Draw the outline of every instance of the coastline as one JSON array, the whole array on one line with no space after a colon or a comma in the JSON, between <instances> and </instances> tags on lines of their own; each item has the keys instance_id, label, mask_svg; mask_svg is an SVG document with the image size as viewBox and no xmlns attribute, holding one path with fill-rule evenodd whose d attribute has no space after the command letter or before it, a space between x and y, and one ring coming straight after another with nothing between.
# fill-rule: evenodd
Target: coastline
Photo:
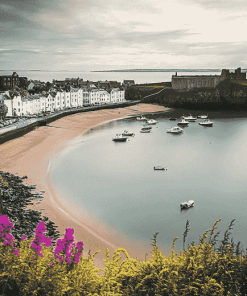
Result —
<instances>
[{"instance_id":1,"label":"coastline","mask_svg":"<svg viewBox=\"0 0 247 296\"><path fill-rule=\"evenodd\" d=\"M45 191L43 201L39 204L34 204L31 208L42 211L42 214L47 216L57 225L62 237L65 232L65 228L74 228L74 234L75 240L83 240L84 244L84 256L87 256L89 249L91 254L98 250L102 250L94 259L96 267L104 267L103 259L106 248L109 248L110 256L117 247L125 247L131 256L135 255L143 259L143 251L133 247L126 237L121 239L116 233L108 233L115 230L107 228L103 225L97 226L97 217L92 217L84 208L83 215L79 217L72 213L79 212L75 205L70 204L69 199L64 194L54 187L49 177L50 162L54 159L63 151L73 145L82 140L86 133L92 128L113 120L117 120L131 116L137 116L143 113L150 113L163 112L169 109L162 106L148 104L140 104L132 106L114 109L105 109L74 114L57 120L49 125L40 127L19 138L17 138L0 145L1 160L0 161L0 169L5 172L9 172L21 176L27 175L28 177L25 183L37 186L37 191ZM146 252L150 250L150 248Z\"/></svg>"}]
</instances>

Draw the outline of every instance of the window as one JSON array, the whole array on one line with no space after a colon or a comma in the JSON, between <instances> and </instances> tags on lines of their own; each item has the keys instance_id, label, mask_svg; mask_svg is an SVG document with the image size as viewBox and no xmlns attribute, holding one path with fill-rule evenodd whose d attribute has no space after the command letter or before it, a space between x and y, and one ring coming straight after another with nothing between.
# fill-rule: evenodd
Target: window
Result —
<instances>
[{"instance_id":1,"label":"window","mask_svg":"<svg viewBox=\"0 0 247 296\"><path fill-rule=\"evenodd\" d=\"M18 102L18 106L20 106L20 102Z\"/></svg>"}]
</instances>

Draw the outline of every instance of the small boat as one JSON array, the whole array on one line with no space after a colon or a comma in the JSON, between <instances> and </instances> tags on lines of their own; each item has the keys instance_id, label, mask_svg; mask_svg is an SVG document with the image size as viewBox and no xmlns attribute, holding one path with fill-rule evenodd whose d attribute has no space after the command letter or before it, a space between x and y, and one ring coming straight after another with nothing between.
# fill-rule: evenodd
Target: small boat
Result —
<instances>
[{"instance_id":1,"label":"small boat","mask_svg":"<svg viewBox=\"0 0 247 296\"><path fill-rule=\"evenodd\" d=\"M172 128L167 130L167 133L179 134L184 133L184 130L181 128L177 126L176 127L172 127Z\"/></svg>"},{"instance_id":2,"label":"small boat","mask_svg":"<svg viewBox=\"0 0 247 296\"><path fill-rule=\"evenodd\" d=\"M170 117L169 120L174 121L178 119L174 117Z\"/></svg>"},{"instance_id":3,"label":"small boat","mask_svg":"<svg viewBox=\"0 0 247 296\"><path fill-rule=\"evenodd\" d=\"M168 169L164 166L154 166L154 170L166 170Z\"/></svg>"},{"instance_id":4,"label":"small boat","mask_svg":"<svg viewBox=\"0 0 247 296\"><path fill-rule=\"evenodd\" d=\"M183 209L187 209L191 207L194 207L194 200L189 200L188 202L184 202L180 204L180 208Z\"/></svg>"},{"instance_id":5,"label":"small boat","mask_svg":"<svg viewBox=\"0 0 247 296\"><path fill-rule=\"evenodd\" d=\"M140 129L142 130L151 130L152 128L152 127L145 125L145 126Z\"/></svg>"},{"instance_id":6,"label":"small boat","mask_svg":"<svg viewBox=\"0 0 247 296\"><path fill-rule=\"evenodd\" d=\"M201 115L197 116L197 118L202 119L208 119L208 115Z\"/></svg>"},{"instance_id":7,"label":"small boat","mask_svg":"<svg viewBox=\"0 0 247 296\"><path fill-rule=\"evenodd\" d=\"M181 121L177 123L177 125L184 126L188 126L189 124L189 122L184 119L181 120Z\"/></svg>"},{"instance_id":8,"label":"small boat","mask_svg":"<svg viewBox=\"0 0 247 296\"><path fill-rule=\"evenodd\" d=\"M143 129L145 130L141 129L140 132L143 133L150 133L151 131L151 129Z\"/></svg>"},{"instance_id":9,"label":"small boat","mask_svg":"<svg viewBox=\"0 0 247 296\"><path fill-rule=\"evenodd\" d=\"M132 132L128 132L127 130L123 130L125 131L121 134L124 136L133 136L136 135Z\"/></svg>"},{"instance_id":10,"label":"small boat","mask_svg":"<svg viewBox=\"0 0 247 296\"><path fill-rule=\"evenodd\" d=\"M151 120L147 120L147 124L151 125L150 124L152 125L157 123L157 121L153 119L149 119Z\"/></svg>"},{"instance_id":11,"label":"small boat","mask_svg":"<svg viewBox=\"0 0 247 296\"><path fill-rule=\"evenodd\" d=\"M147 118L142 115L141 117L137 117L136 119L140 121L147 121Z\"/></svg>"},{"instance_id":12,"label":"small boat","mask_svg":"<svg viewBox=\"0 0 247 296\"><path fill-rule=\"evenodd\" d=\"M183 119L188 121L191 122L195 122L197 118L196 118L191 115L186 117L184 116L182 117Z\"/></svg>"},{"instance_id":13,"label":"small boat","mask_svg":"<svg viewBox=\"0 0 247 296\"><path fill-rule=\"evenodd\" d=\"M205 120L199 123L199 125L200 125L208 127L212 127L214 123L215 122L210 121L209 119L205 119Z\"/></svg>"},{"instance_id":14,"label":"small boat","mask_svg":"<svg viewBox=\"0 0 247 296\"><path fill-rule=\"evenodd\" d=\"M127 140L129 138L126 136L121 135L123 134L116 134L115 138L112 138L113 141L123 142Z\"/></svg>"}]
</instances>

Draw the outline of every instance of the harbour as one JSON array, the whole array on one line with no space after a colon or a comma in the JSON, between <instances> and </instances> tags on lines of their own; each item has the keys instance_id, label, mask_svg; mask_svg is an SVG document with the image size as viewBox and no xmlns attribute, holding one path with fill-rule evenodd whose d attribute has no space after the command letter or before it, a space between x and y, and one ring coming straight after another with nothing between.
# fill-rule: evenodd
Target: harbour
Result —
<instances>
[{"instance_id":1,"label":"harbour","mask_svg":"<svg viewBox=\"0 0 247 296\"><path fill-rule=\"evenodd\" d=\"M188 127L184 127L185 132L180 135L173 135L166 132L171 126L175 126L180 117L184 114L200 115L200 111L178 110L161 114L149 114L144 116L150 119L156 119L157 123L148 134L141 134L142 122L133 117L107 123L98 127L91 129L83 142L72 148L70 152L60 156L51 166L51 179L55 187L59 187L78 207L83 206L91 213L120 233L135 241L148 243L155 232L159 231L159 245L162 249L170 246L175 236L181 237L176 242L176 251L182 248L182 236L187 219L190 220L191 228L187 238L187 242L198 241L200 235L212 226L218 218L222 218L219 229L223 234L232 219L236 219L233 231L234 241L241 241L244 247L247 243L245 238L246 210L246 201L245 168L247 160L246 153L244 149L246 119L246 115L216 112L209 113L209 118L215 122L214 127L205 127L198 124L204 119L198 119L194 122L190 122ZM135 137L124 143L115 143L111 140L113 135L123 132L126 129L135 133ZM188 211L180 211L180 203L185 200L195 200L195 206ZM169 170L155 173L153 167L165 165ZM171 115L179 118L176 122L168 120Z\"/></svg>"}]
</instances>

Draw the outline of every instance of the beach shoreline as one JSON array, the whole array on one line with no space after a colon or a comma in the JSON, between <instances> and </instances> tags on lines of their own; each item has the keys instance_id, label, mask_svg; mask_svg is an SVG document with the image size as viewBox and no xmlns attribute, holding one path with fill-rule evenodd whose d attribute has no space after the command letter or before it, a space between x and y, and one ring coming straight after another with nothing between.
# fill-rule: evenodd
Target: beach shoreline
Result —
<instances>
[{"instance_id":1,"label":"beach shoreline","mask_svg":"<svg viewBox=\"0 0 247 296\"><path fill-rule=\"evenodd\" d=\"M58 227L57 229L60 233L62 237L65 232L65 228L74 228L75 231L74 236L76 241L83 240L84 244L84 256L87 256L89 249L91 254L98 250L102 250L95 258L95 265L99 267L104 267L103 257L107 247L112 255L116 248L121 247L125 247L130 254L143 259L144 253L144 249L139 249L140 245L135 248L131 246L132 242L128 242L128 238L124 238L114 232L114 229L108 228L106 226L97 224L97 218L86 211L86 209L79 209L83 211L82 218L78 214L78 210L60 190L54 187L49 176L50 167L52 160L59 156L60 153L71 146L82 140L88 131L94 127L99 126L109 121L122 119L127 117L150 113L164 112L170 110L162 106L147 104L139 104L133 106L117 108L118 109L105 109L74 114L57 120L48 125L37 128L21 137L9 141L0 145L1 160L0 161L0 169L5 172L19 175L21 177L26 175L28 178L25 183L31 185L36 185L37 191L45 191L43 201L39 204L33 204L32 209L42 211L42 215L48 216ZM150 247L147 251L146 252L150 251Z\"/></svg>"}]
</instances>

